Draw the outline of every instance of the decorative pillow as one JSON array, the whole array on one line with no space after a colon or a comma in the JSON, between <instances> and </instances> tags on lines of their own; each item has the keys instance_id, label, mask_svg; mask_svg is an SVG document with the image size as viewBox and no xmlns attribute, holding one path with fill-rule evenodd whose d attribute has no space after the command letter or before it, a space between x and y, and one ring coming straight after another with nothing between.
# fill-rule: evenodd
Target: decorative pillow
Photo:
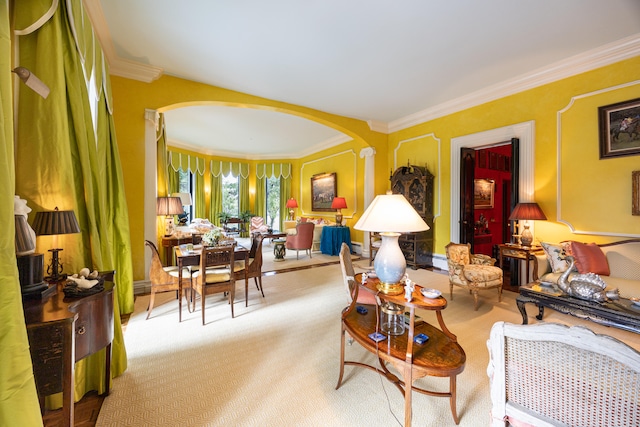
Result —
<instances>
[{"instance_id":1,"label":"decorative pillow","mask_svg":"<svg viewBox=\"0 0 640 427\"><path fill-rule=\"evenodd\" d=\"M568 269L569 263L565 258L566 250L570 243L566 243L554 244L545 242L541 242L541 245L545 253L553 273L563 273Z\"/></svg>"},{"instance_id":2,"label":"decorative pillow","mask_svg":"<svg viewBox=\"0 0 640 427\"><path fill-rule=\"evenodd\" d=\"M575 260L575 264L579 273L583 274L591 272L596 274L608 276L610 275L610 270L606 256L598 245L594 243L584 244L585 243L570 241L572 254Z\"/></svg>"}]
</instances>

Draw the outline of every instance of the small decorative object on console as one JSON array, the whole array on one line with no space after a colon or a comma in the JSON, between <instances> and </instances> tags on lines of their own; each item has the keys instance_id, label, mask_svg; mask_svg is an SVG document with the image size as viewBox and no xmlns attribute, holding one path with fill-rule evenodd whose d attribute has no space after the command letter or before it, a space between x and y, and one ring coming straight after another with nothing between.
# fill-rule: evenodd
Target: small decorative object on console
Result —
<instances>
[{"instance_id":1,"label":"small decorative object on console","mask_svg":"<svg viewBox=\"0 0 640 427\"><path fill-rule=\"evenodd\" d=\"M202 238L203 243L208 246L214 246L218 244L222 236L222 232L218 229L212 229L204 234Z\"/></svg>"},{"instance_id":2,"label":"small decorative object on console","mask_svg":"<svg viewBox=\"0 0 640 427\"><path fill-rule=\"evenodd\" d=\"M441 292L439 290L427 288L422 288L421 290L421 294L426 298L433 299L437 298L441 296Z\"/></svg>"}]
</instances>

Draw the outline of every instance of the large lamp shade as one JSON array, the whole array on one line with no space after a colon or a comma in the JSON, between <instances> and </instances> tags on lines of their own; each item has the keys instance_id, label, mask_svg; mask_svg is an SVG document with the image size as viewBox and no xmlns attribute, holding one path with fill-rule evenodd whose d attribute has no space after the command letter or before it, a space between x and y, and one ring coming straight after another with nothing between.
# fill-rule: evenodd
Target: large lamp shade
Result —
<instances>
[{"instance_id":1,"label":"large lamp shade","mask_svg":"<svg viewBox=\"0 0 640 427\"><path fill-rule=\"evenodd\" d=\"M158 197L156 208L158 216L165 216L165 238L173 235L175 229L174 226L174 215L180 215L184 213L182 201L180 197Z\"/></svg>"},{"instance_id":2,"label":"large lamp shade","mask_svg":"<svg viewBox=\"0 0 640 427\"><path fill-rule=\"evenodd\" d=\"M530 246L533 241L533 236L529 228L528 220L547 220L547 219L544 213L537 203L533 202L527 202L525 203L518 203L509 217L509 220L523 220L524 222L520 237L521 244L524 246Z\"/></svg>"},{"instance_id":3,"label":"large lamp shade","mask_svg":"<svg viewBox=\"0 0 640 427\"><path fill-rule=\"evenodd\" d=\"M388 294L399 294L403 292L403 286L399 283L406 271L406 261L398 243L398 239L401 233L424 231L430 228L402 194L387 194L376 197L360 218L354 227L355 229L380 233L382 240L381 246L374 260L375 271L381 283L378 288L382 292Z\"/></svg>"}]
</instances>

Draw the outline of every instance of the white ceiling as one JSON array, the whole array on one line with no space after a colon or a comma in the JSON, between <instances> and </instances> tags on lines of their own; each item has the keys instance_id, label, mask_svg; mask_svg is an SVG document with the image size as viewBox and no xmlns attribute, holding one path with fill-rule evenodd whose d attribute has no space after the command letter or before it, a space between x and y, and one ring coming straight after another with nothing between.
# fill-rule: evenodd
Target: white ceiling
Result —
<instances>
[{"instance_id":1,"label":"white ceiling","mask_svg":"<svg viewBox=\"0 0 640 427\"><path fill-rule=\"evenodd\" d=\"M587 53L640 39L640 0L464 0L446 1L424 0L236 0L232 1L194 0L183 2L172 0L84 0L102 8L106 27L96 28L110 60L121 59L161 68L165 74L349 117L375 122L383 128L396 126L419 113L452 104L470 94L488 92L504 83L532 78ZM306 119L274 112L233 107L184 107L166 112L167 130L170 142L209 153L255 158L298 157L318 147L343 141L339 132Z\"/></svg>"}]
</instances>

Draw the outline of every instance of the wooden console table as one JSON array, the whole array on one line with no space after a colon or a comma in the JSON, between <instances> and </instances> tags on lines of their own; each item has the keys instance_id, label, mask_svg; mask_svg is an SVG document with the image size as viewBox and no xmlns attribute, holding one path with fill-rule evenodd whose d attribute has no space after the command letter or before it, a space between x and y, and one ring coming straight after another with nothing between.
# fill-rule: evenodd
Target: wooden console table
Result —
<instances>
[{"instance_id":1,"label":"wooden console table","mask_svg":"<svg viewBox=\"0 0 640 427\"><path fill-rule=\"evenodd\" d=\"M533 279L530 278L530 262L533 261L534 270L533 271L534 275L533 280L537 280L537 259L535 255L543 252L542 247L531 247L514 244L499 244L499 265L504 271L504 258L519 259L525 261L526 267L526 283Z\"/></svg>"},{"instance_id":2,"label":"wooden console table","mask_svg":"<svg viewBox=\"0 0 640 427\"><path fill-rule=\"evenodd\" d=\"M104 291L81 298L66 298L59 283L56 293L42 300L26 300L23 305L36 386L42 412L44 410L44 396L63 392L63 417L66 426L74 426L74 363L105 348L105 395L109 394L111 355L111 345L114 333L113 278L111 273L108 281L104 282Z\"/></svg>"},{"instance_id":3,"label":"wooden console table","mask_svg":"<svg viewBox=\"0 0 640 427\"><path fill-rule=\"evenodd\" d=\"M412 405L411 400L413 391L432 396L449 398L450 406L454 421L457 425L459 421L456 409L456 376L464 370L467 356L455 337L446 327L442 317L442 311L448 304L443 296L433 299L426 299L420 292L420 286L416 285L412 302L405 301L404 295L391 296L378 293L376 287L379 279L369 279L359 288L376 294L382 299L404 306L410 311L408 331L398 336L389 336L384 340L377 343L367 336L376 330L378 323L377 306L369 306L368 313L363 315L354 310L343 319L343 333L341 345L341 356L340 375L336 389L341 386L345 365L364 367L376 371L394 384L405 395L405 427L411 427ZM380 364L380 368L360 362L344 360L345 345L345 331L367 350L376 355ZM438 392L419 388L413 385L414 381L425 376L449 377L449 392ZM435 312L440 330L427 322L415 323L415 312L416 308ZM422 332L430 338L422 345L414 344L414 336ZM386 365L393 365L401 374L402 379L390 372ZM362 274L356 274L355 279L359 284L362 280Z\"/></svg>"}]
</instances>

